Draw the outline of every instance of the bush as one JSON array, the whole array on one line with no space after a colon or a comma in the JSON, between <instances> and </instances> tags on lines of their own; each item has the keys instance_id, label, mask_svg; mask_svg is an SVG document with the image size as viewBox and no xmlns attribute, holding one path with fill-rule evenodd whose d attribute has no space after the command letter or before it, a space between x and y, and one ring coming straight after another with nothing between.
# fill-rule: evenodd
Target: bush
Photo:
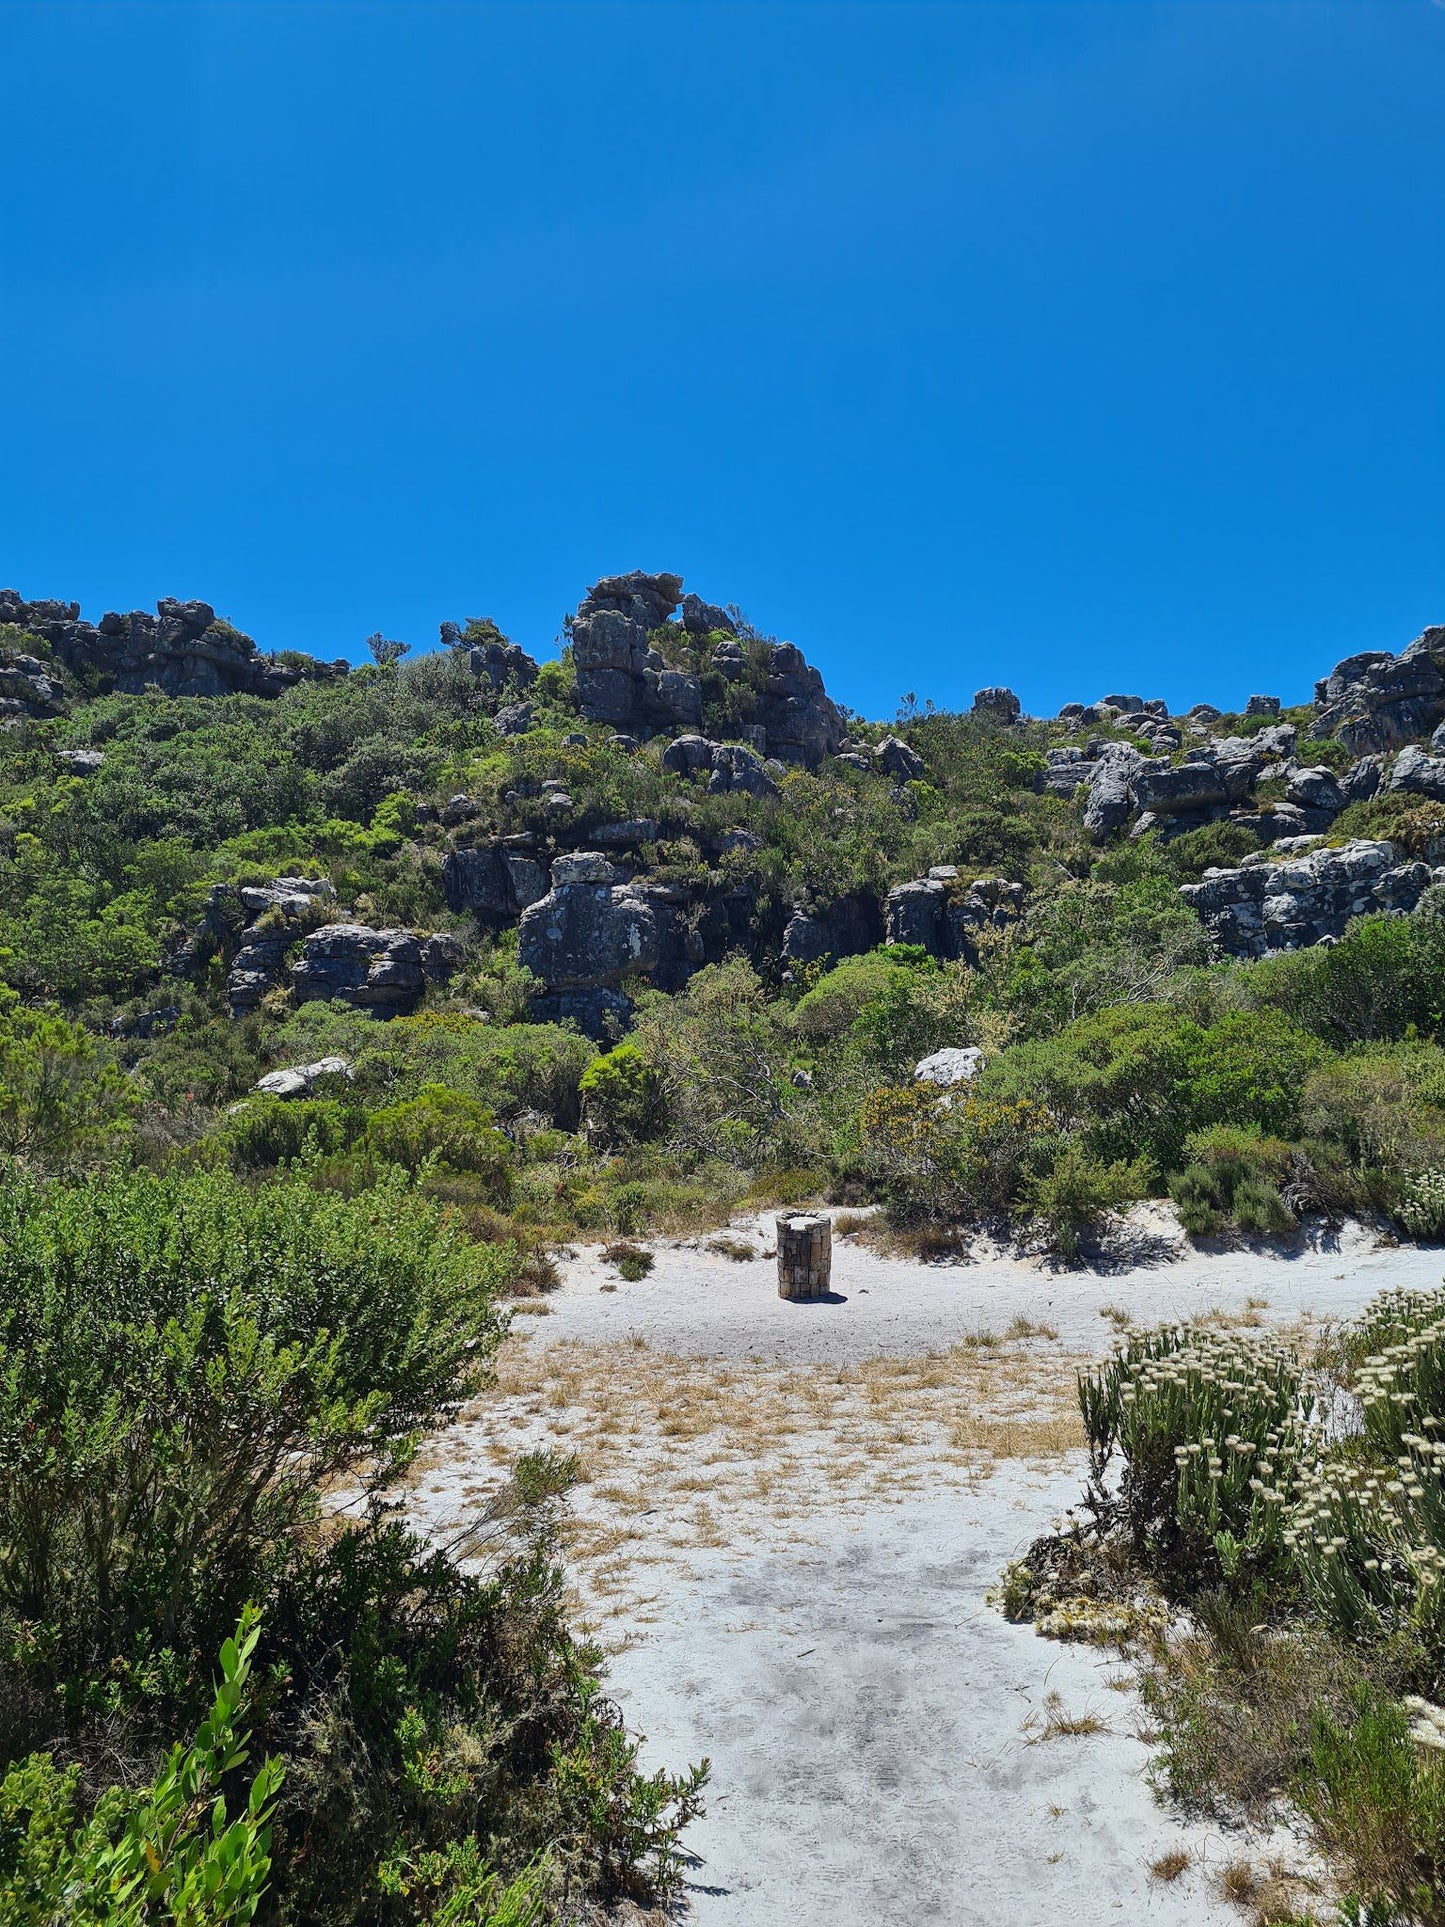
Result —
<instances>
[{"instance_id":1,"label":"bush","mask_svg":"<svg viewBox=\"0 0 1445 1927\"><path fill-rule=\"evenodd\" d=\"M372 1112L366 1123L364 1146L380 1159L415 1173L430 1159L453 1171L473 1174L484 1179L495 1194L505 1195L510 1185L512 1149L506 1137L496 1129L489 1109L472 1097L439 1085L428 1085L416 1097Z\"/></svg>"},{"instance_id":2,"label":"bush","mask_svg":"<svg viewBox=\"0 0 1445 1927\"><path fill-rule=\"evenodd\" d=\"M221 1137L235 1165L242 1170L272 1169L308 1155L332 1156L351 1146L364 1128L364 1112L355 1103L323 1098L283 1099L263 1094L247 1099L224 1124Z\"/></svg>"},{"instance_id":3,"label":"bush","mask_svg":"<svg viewBox=\"0 0 1445 1927\"><path fill-rule=\"evenodd\" d=\"M0 1544L0 1765L46 1747L81 1767L65 1796L101 1815L121 1811L108 1787L144 1779L157 1738L196 1713L213 1626L242 1597L264 1602L266 1688L257 1705L257 1736L287 1770L274 1817L271 1872L276 1916L322 1927L405 1927L416 1920L532 1919L541 1893L559 1912L624 1896L649 1905L678 1878L677 1832L696 1809L706 1770L646 1776L599 1684L596 1653L571 1641L562 1616L563 1581L550 1552L569 1466L542 1458L522 1462L461 1549L486 1561L472 1574L395 1523L380 1496L410 1459L419 1429L442 1418L481 1381L500 1326L491 1306L512 1265L507 1248L469 1248L396 1171L360 1201L309 1190L297 1177L252 1190L225 1174L114 1177L79 1189L17 1182L0 1191ZM350 1507L321 1506L350 1489Z\"/></svg>"},{"instance_id":4,"label":"bush","mask_svg":"<svg viewBox=\"0 0 1445 1927\"><path fill-rule=\"evenodd\" d=\"M1278 1187L1290 1165L1289 1147L1256 1131L1222 1124L1191 1135L1184 1145L1185 1169L1170 1180L1169 1188L1183 1226L1193 1236L1215 1235L1230 1219L1242 1230L1281 1237L1297 1227Z\"/></svg>"},{"instance_id":5,"label":"bush","mask_svg":"<svg viewBox=\"0 0 1445 1927\"><path fill-rule=\"evenodd\" d=\"M1103 1165L1073 1144L1065 1147L1045 1174L1033 1180L1028 1192L1031 1214L1044 1230L1052 1247L1070 1263L1077 1259L1084 1235L1095 1230L1108 1214L1148 1193L1148 1172L1139 1163Z\"/></svg>"},{"instance_id":6,"label":"bush","mask_svg":"<svg viewBox=\"0 0 1445 1927\"><path fill-rule=\"evenodd\" d=\"M1445 1676L1445 1319L1445 1291L1384 1293L1361 1321L1359 1342L1372 1346L1355 1378L1365 1451L1333 1455L1301 1474L1288 1538L1303 1582L1322 1617L1352 1637L1404 1637L1424 1649L1432 1680Z\"/></svg>"},{"instance_id":7,"label":"bush","mask_svg":"<svg viewBox=\"0 0 1445 1927\"><path fill-rule=\"evenodd\" d=\"M635 1042L622 1042L602 1056L594 1058L581 1077L579 1088L586 1127L605 1142L618 1143L633 1141L647 1135L657 1122L659 1080L655 1071Z\"/></svg>"},{"instance_id":8,"label":"bush","mask_svg":"<svg viewBox=\"0 0 1445 1927\"><path fill-rule=\"evenodd\" d=\"M0 985L0 1153L49 1167L80 1155L102 1156L116 1148L136 1108L136 1094L111 1056L81 1028L52 1013L21 1008L14 994Z\"/></svg>"},{"instance_id":9,"label":"bush","mask_svg":"<svg viewBox=\"0 0 1445 1927\"><path fill-rule=\"evenodd\" d=\"M57 1770L50 1755L32 1755L0 1781L0 1920L24 1927L63 1920L77 1927L144 1927L153 1922L196 1923L198 1927L238 1927L254 1918L269 1876L272 1801L284 1775L281 1761L266 1759L251 1781L242 1817L229 1821L222 1782L246 1761L250 1676L259 1630L255 1611L248 1608L220 1653L221 1677L210 1712L189 1748L173 1746L147 1787L111 1789L84 1820L77 1809L80 1768Z\"/></svg>"},{"instance_id":10,"label":"bush","mask_svg":"<svg viewBox=\"0 0 1445 1927\"><path fill-rule=\"evenodd\" d=\"M1426 1171L1405 1179L1396 1212L1399 1222L1411 1237L1432 1242L1445 1241L1445 1171Z\"/></svg>"},{"instance_id":11,"label":"bush","mask_svg":"<svg viewBox=\"0 0 1445 1927\"><path fill-rule=\"evenodd\" d=\"M611 1243L604 1247L603 1255L607 1262L615 1266L620 1276L630 1282L638 1282L653 1270L655 1261L652 1254L644 1248L624 1240Z\"/></svg>"},{"instance_id":12,"label":"bush","mask_svg":"<svg viewBox=\"0 0 1445 1927\"><path fill-rule=\"evenodd\" d=\"M1445 1767L1435 1746L1416 1742L1406 1708L1381 1696L1362 1681L1346 1718L1321 1709L1315 1715L1309 1761L1292 1782L1291 1791L1323 1852L1343 1867L1361 1902L1372 1908L1388 1907L1391 1917L1431 1927L1445 1923Z\"/></svg>"},{"instance_id":13,"label":"bush","mask_svg":"<svg viewBox=\"0 0 1445 1927\"><path fill-rule=\"evenodd\" d=\"M1099 1517L1126 1529L1136 1556L1176 1582L1212 1573L1234 1582L1243 1573L1273 1574L1285 1563L1287 1503L1297 1465L1313 1438L1309 1422L1314 1402L1298 1362L1283 1348L1247 1336L1168 1327L1121 1341L1111 1362L1079 1374L1079 1397L1090 1454L1092 1502ZM1114 1491L1107 1477L1116 1454L1123 1462Z\"/></svg>"},{"instance_id":14,"label":"bush","mask_svg":"<svg viewBox=\"0 0 1445 1927\"><path fill-rule=\"evenodd\" d=\"M417 1428L451 1411L479 1382L498 1329L490 1306L512 1262L507 1249L466 1247L399 1175L356 1204L291 1181L252 1190L223 1173L183 1177L119 1176L71 1189L16 1180L0 1189L0 1544L0 1617L38 1629L29 1636L48 1677L71 1682L129 1652L137 1639L167 1645L199 1662L247 1597L261 1597L287 1537L314 1513L322 1487L367 1460L366 1484L381 1486L408 1460Z\"/></svg>"}]
</instances>

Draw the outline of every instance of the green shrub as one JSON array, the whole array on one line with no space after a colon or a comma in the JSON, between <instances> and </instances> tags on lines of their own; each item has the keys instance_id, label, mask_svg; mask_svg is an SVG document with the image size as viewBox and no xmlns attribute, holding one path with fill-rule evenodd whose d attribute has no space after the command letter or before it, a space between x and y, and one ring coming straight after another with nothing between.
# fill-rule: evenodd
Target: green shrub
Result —
<instances>
[{"instance_id":1,"label":"green shrub","mask_svg":"<svg viewBox=\"0 0 1445 1927\"><path fill-rule=\"evenodd\" d=\"M1184 1144L1185 1168L1171 1179L1169 1187L1183 1226L1192 1236L1215 1235L1230 1220L1244 1231L1280 1237L1296 1229L1296 1221L1280 1193L1279 1184L1289 1166L1290 1148L1277 1139L1263 1136L1260 1131L1218 1124L1191 1135Z\"/></svg>"},{"instance_id":2,"label":"green shrub","mask_svg":"<svg viewBox=\"0 0 1445 1927\"><path fill-rule=\"evenodd\" d=\"M1445 1771L1438 1749L1416 1742L1406 1708L1378 1695L1362 1681L1347 1718L1322 1710L1316 1714L1309 1763L1295 1775L1290 1790L1322 1851L1343 1868L1362 1905L1388 1911L1388 1918L1434 1927L1445 1923Z\"/></svg>"},{"instance_id":3,"label":"green shrub","mask_svg":"<svg viewBox=\"0 0 1445 1927\"><path fill-rule=\"evenodd\" d=\"M100 1158L118 1147L137 1106L137 1096L111 1055L80 1027L52 1013L21 1008L13 992L0 985L0 1153L45 1166L88 1154Z\"/></svg>"},{"instance_id":4,"label":"green shrub","mask_svg":"<svg viewBox=\"0 0 1445 1927\"><path fill-rule=\"evenodd\" d=\"M624 1239L607 1245L603 1252L604 1258L616 1268L620 1276L630 1282L636 1282L647 1276L654 1268L655 1261L651 1252Z\"/></svg>"},{"instance_id":5,"label":"green shrub","mask_svg":"<svg viewBox=\"0 0 1445 1927\"><path fill-rule=\"evenodd\" d=\"M364 1128L364 1112L353 1102L324 1098L283 1099L263 1094L249 1098L224 1123L221 1137L237 1167L243 1170L268 1170L308 1155L332 1156L352 1146Z\"/></svg>"},{"instance_id":6,"label":"green shrub","mask_svg":"<svg viewBox=\"0 0 1445 1927\"><path fill-rule=\"evenodd\" d=\"M372 1112L367 1121L363 1143L376 1157L415 1173L429 1160L436 1160L451 1171L470 1173L484 1178L495 1193L506 1194L511 1177L512 1149L506 1137L496 1129L489 1109L472 1097L440 1085L428 1085L416 1097Z\"/></svg>"},{"instance_id":7,"label":"green shrub","mask_svg":"<svg viewBox=\"0 0 1445 1927\"><path fill-rule=\"evenodd\" d=\"M490 1307L512 1264L507 1248L465 1246L398 1174L356 1204L291 1181L254 1190L221 1172L180 1177L118 1176L73 1188L15 1180L0 1188L0 1545L0 1617L46 1629L35 1645L51 1677L75 1681L145 1637L200 1657L247 1597L258 1597L288 1535L313 1513L323 1486L366 1461L368 1484L381 1485L408 1460L417 1428L442 1416L478 1384L498 1328Z\"/></svg>"},{"instance_id":8,"label":"green shrub","mask_svg":"<svg viewBox=\"0 0 1445 1927\"><path fill-rule=\"evenodd\" d=\"M1147 1194L1149 1173L1140 1163L1103 1165L1075 1145L1066 1145L1046 1172L1032 1181L1027 1194L1032 1217L1043 1229L1053 1249L1071 1263L1078 1257L1083 1236L1095 1230L1109 1214Z\"/></svg>"},{"instance_id":9,"label":"green shrub","mask_svg":"<svg viewBox=\"0 0 1445 1927\"><path fill-rule=\"evenodd\" d=\"M1209 867L1229 868L1237 866L1243 857L1262 847L1260 836L1243 825L1225 821L1201 826L1178 837L1168 845L1169 857L1183 878L1198 878Z\"/></svg>"},{"instance_id":10,"label":"green shrub","mask_svg":"<svg viewBox=\"0 0 1445 1927\"><path fill-rule=\"evenodd\" d=\"M239 1927L255 1918L270 1872L270 1818L284 1766L270 1758L254 1773L241 1816L230 1821L222 1782L246 1761L250 1678L259 1629L255 1610L246 1608L236 1632L220 1649L221 1677L211 1709L190 1747L173 1746L147 1786L110 1789L84 1819L78 1811L79 1766L58 1771L50 1755L36 1754L10 1769L0 1784L0 1920L18 1927L43 1927L63 1921L78 1927L143 1927L162 1922L208 1927Z\"/></svg>"},{"instance_id":11,"label":"green shrub","mask_svg":"<svg viewBox=\"0 0 1445 1927\"><path fill-rule=\"evenodd\" d=\"M634 1042L624 1041L602 1056L594 1058L583 1073L579 1086L585 1124L604 1141L616 1143L635 1140L646 1135L656 1121L659 1093L659 1076L640 1048Z\"/></svg>"}]
</instances>

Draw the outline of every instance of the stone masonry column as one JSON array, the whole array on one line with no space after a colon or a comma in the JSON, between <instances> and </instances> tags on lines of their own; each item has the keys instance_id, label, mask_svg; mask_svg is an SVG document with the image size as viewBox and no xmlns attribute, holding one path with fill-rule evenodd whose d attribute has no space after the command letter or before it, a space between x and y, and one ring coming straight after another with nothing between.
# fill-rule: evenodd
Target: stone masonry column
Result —
<instances>
[{"instance_id":1,"label":"stone masonry column","mask_svg":"<svg viewBox=\"0 0 1445 1927\"><path fill-rule=\"evenodd\" d=\"M776 1218L779 1296L787 1300L802 1301L819 1299L829 1294L831 1267L831 1221L825 1214L786 1214Z\"/></svg>"}]
</instances>

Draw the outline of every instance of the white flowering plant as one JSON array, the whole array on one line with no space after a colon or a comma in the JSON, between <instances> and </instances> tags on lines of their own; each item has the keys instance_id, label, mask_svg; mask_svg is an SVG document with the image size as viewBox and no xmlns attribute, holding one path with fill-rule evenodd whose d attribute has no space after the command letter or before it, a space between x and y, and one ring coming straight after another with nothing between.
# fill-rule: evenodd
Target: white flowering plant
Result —
<instances>
[{"instance_id":1,"label":"white flowering plant","mask_svg":"<svg viewBox=\"0 0 1445 1927\"><path fill-rule=\"evenodd\" d=\"M1413 1238L1428 1241L1445 1240L1445 1171L1432 1170L1417 1173L1405 1179L1399 1199L1395 1207L1395 1215L1403 1229Z\"/></svg>"},{"instance_id":2,"label":"white flowering plant","mask_svg":"<svg viewBox=\"0 0 1445 1927\"><path fill-rule=\"evenodd\" d=\"M1445 1289L1429 1292L1391 1292L1374 1301L1360 1324L1360 1340L1371 1347L1355 1375L1360 1427L1352 1445L1301 1471L1285 1540L1313 1602L1338 1627L1353 1634L1406 1635L1422 1646L1438 1667L1445 1663Z\"/></svg>"},{"instance_id":3,"label":"white flowering plant","mask_svg":"<svg viewBox=\"0 0 1445 1927\"><path fill-rule=\"evenodd\" d=\"M1288 1499L1298 1465L1315 1447L1315 1393L1299 1360L1285 1348L1252 1335L1183 1326L1122 1337L1108 1363L1079 1375L1079 1396L1091 1459L1091 1503L1102 1520L1126 1525L1138 1556L1152 1566L1183 1577L1214 1569L1228 1579L1266 1572L1284 1562ZM1123 1461L1115 1483L1110 1476L1116 1458Z\"/></svg>"}]
</instances>

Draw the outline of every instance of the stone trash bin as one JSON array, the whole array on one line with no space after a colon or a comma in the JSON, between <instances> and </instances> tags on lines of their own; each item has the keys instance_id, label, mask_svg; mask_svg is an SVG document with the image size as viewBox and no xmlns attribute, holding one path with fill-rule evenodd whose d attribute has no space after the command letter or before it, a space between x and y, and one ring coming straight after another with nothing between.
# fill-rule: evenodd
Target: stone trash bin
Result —
<instances>
[{"instance_id":1,"label":"stone trash bin","mask_svg":"<svg viewBox=\"0 0 1445 1927\"><path fill-rule=\"evenodd\" d=\"M826 1214L781 1214L776 1220L779 1297L793 1301L818 1300L830 1293L831 1260L831 1221Z\"/></svg>"}]
</instances>

